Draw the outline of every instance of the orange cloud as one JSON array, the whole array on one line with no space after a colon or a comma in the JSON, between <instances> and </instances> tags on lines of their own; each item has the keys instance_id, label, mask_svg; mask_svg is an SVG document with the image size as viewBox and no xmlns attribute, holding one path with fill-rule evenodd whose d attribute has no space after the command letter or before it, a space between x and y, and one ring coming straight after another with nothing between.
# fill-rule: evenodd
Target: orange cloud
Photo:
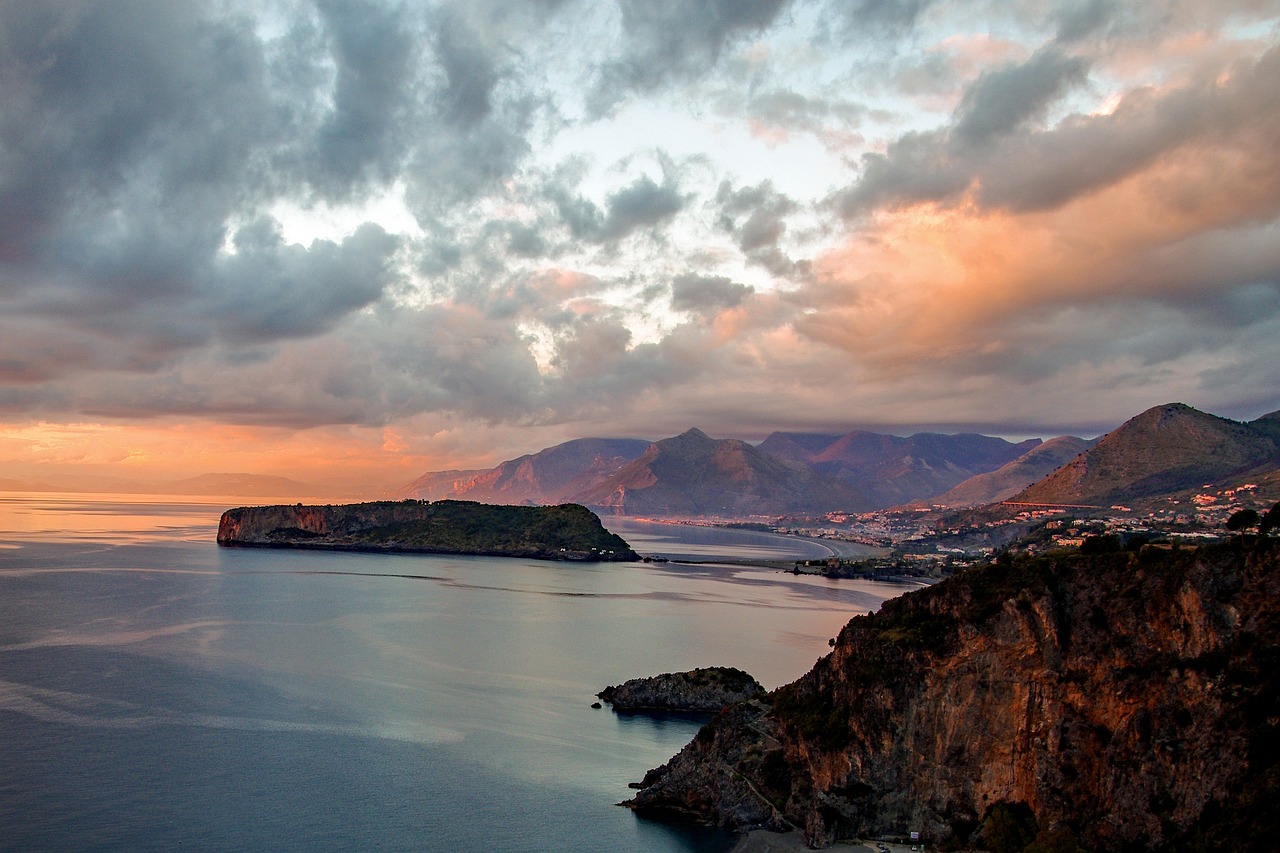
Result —
<instances>
[{"instance_id":1,"label":"orange cloud","mask_svg":"<svg viewBox=\"0 0 1280 853\"><path fill-rule=\"evenodd\" d=\"M928 203L877 213L869 225L815 263L816 283L799 295L814 311L797 324L802 332L878 366L905 369L1000 348L1003 337L1019 325L1064 308L1085 308L1116 300L1144 300L1159 303L1196 301L1261 275L1280 264L1280 250L1262 231L1280 212L1280 175L1275 168L1273 139L1254 133L1177 149L1156 160L1148 168L1052 210L1023 213L979 208L976 186L965 202L955 205Z\"/></svg>"}]
</instances>

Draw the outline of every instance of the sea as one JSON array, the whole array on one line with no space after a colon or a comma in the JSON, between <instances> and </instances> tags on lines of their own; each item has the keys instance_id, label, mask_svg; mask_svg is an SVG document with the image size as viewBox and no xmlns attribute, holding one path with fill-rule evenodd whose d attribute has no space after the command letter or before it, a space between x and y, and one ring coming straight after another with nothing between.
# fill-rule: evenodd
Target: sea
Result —
<instances>
[{"instance_id":1,"label":"sea","mask_svg":"<svg viewBox=\"0 0 1280 853\"><path fill-rule=\"evenodd\" d=\"M731 561L823 556L823 545L766 534L606 518L640 553L668 557L672 562L589 564L498 558L338 553L218 547L214 539L220 513L241 501L100 495L0 493L0 851L325 850L438 851L724 851L736 840L723 830L656 823L617 805L647 770L665 762L693 737L702 720L680 716L627 716L591 707L599 690L630 678L715 665L741 667L772 689L807 672L847 620L904 591L901 585L801 576Z\"/></svg>"}]
</instances>

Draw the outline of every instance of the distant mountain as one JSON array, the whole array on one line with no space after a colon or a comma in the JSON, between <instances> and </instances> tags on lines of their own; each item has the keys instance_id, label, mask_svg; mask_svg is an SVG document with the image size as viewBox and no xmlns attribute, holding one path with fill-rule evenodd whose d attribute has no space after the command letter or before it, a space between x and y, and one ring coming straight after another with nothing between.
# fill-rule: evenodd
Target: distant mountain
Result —
<instances>
[{"instance_id":1,"label":"distant mountain","mask_svg":"<svg viewBox=\"0 0 1280 853\"><path fill-rule=\"evenodd\" d=\"M1029 503L1108 505L1171 493L1230 477L1274 470L1280 465L1280 418L1272 414L1251 423L1236 422L1199 411L1179 402L1150 408L1105 436L1093 447L1058 470L1014 496L1011 500Z\"/></svg>"},{"instance_id":2,"label":"distant mountain","mask_svg":"<svg viewBox=\"0 0 1280 853\"><path fill-rule=\"evenodd\" d=\"M239 473L209 473L187 478L168 481L140 481L102 476L77 476L55 483L26 483L0 479L0 490L172 495L240 497L313 497L320 491L316 486L280 476Z\"/></svg>"},{"instance_id":3,"label":"distant mountain","mask_svg":"<svg viewBox=\"0 0 1280 853\"><path fill-rule=\"evenodd\" d=\"M280 476L239 473L209 473L174 481L169 481L151 486L160 494L174 494L208 496L271 497L308 497L317 494L318 490L316 486Z\"/></svg>"},{"instance_id":4,"label":"distant mountain","mask_svg":"<svg viewBox=\"0 0 1280 853\"><path fill-rule=\"evenodd\" d=\"M854 488L795 461L784 459L741 441L729 439L715 440L695 428L680 435L653 443L640 456L597 485L572 497L575 502L628 514L679 515L732 515L771 514L869 508L870 501Z\"/></svg>"},{"instance_id":5,"label":"distant mountain","mask_svg":"<svg viewBox=\"0 0 1280 853\"><path fill-rule=\"evenodd\" d=\"M584 438L570 441L502 463L495 468L478 471L439 472L427 474L400 490L398 496L431 500L454 498L497 504L539 504L550 505L568 502L582 503L573 497L591 489L641 455L650 445L648 441L633 439Z\"/></svg>"},{"instance_id":6,"label":"distant mountain","mask_svg":"<svg viewBox=\"0 0 1280 853\"><path fill-rule=\"evenodd\" d=\"M61 491L58 488L47 483L15 480L7 478L0 478L0 491L15 491L48 492Z\"/></svg>"},{"instance_id":7,"label":"distant mountain","mask_svg":"<svg viewBox=\"0 0 1280 853\"><path fill-rule=\"evenodd\" d=\"M882 508L938 495L976 475L992 471L1016 459L1041 443L1038 438L1015 444L1000 438L974 434L919 433L906 438L860 430L840 435L827 435L775 432L758 445L760 450L802 463L821 473L852 485L870 500L872 508Z\"/></svg>"},{"instance_id":8,"label":"distant mountain","mask_svg":"<svg viewBox=\"0 0 1280 853\"><path fill-rule=\"evenodd\" d=\"M474 470L451 470L431 472L424 474L395 492L393 497L419 499L432 501L454 497L472 481L492 469L476 469Z\"/></svg>"},{"instance_id":9,"label":"distant mountain","mask_svg":"<svg viewBox=\"0 0 1280 853\"><path fill-rule=\"evenodd\" d=\"M1016 459L993 471L973 476L943 494L919 501L951 507L972 507L1005 500L1045 477L1094 445L1097 441L1090 441L1072 436L1060 436L1041 443Z\"/></svg>"}]
</instances>

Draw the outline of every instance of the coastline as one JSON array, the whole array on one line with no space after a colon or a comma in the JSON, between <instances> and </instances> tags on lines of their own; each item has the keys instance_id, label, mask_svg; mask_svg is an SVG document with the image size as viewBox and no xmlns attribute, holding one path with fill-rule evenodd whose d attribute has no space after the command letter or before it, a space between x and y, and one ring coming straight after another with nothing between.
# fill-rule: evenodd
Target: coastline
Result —
<instances>
[{"instance_id":1,"label":"coastline","mask_svg":"<svg viewBox=\"0 0 1280 853\"><path fill-rule=\"evenodd\" d=\"M781 833L758 829L741 833L741 837L729 853L792 853L812 850L804 842L803 833L798 830ZM906 844L872 841L859 839L835 840L830 849L846 851L850 853L878 853L881 846L892 853L908 853L912 848Z\"/></svg>"}]
</instances>

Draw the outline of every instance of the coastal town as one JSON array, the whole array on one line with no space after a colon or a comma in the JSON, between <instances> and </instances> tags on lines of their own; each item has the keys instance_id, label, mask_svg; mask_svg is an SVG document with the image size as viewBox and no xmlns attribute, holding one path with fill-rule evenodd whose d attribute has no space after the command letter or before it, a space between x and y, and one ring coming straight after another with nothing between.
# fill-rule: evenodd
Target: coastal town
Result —
<instances>
[{"instance_id":1,"label":"coastal town","mask_svg":"<svg viewBox=\"0 0 1280 853\"><path fill-rule=\"evenodd\" d=\"M1005 551L1038 555L1056 550L1137 550L1142 547L1179 548L1218 542L1240 534L1228 527L1231 518L1243 510L1253 510L1261 518L1280 501L1280 491L1272 477L1263 482L1222 485L1206 484L1188 493L1108 506L1002 503L975 509L959 509L936 505L893 508L862 513L832 512L820 516L730 521L690 520L684 523L754 529L820 542L832 552L829 556L796 561L794 571L836 577L939 579L990 560Z\"/></svg>"}]
</instances>

